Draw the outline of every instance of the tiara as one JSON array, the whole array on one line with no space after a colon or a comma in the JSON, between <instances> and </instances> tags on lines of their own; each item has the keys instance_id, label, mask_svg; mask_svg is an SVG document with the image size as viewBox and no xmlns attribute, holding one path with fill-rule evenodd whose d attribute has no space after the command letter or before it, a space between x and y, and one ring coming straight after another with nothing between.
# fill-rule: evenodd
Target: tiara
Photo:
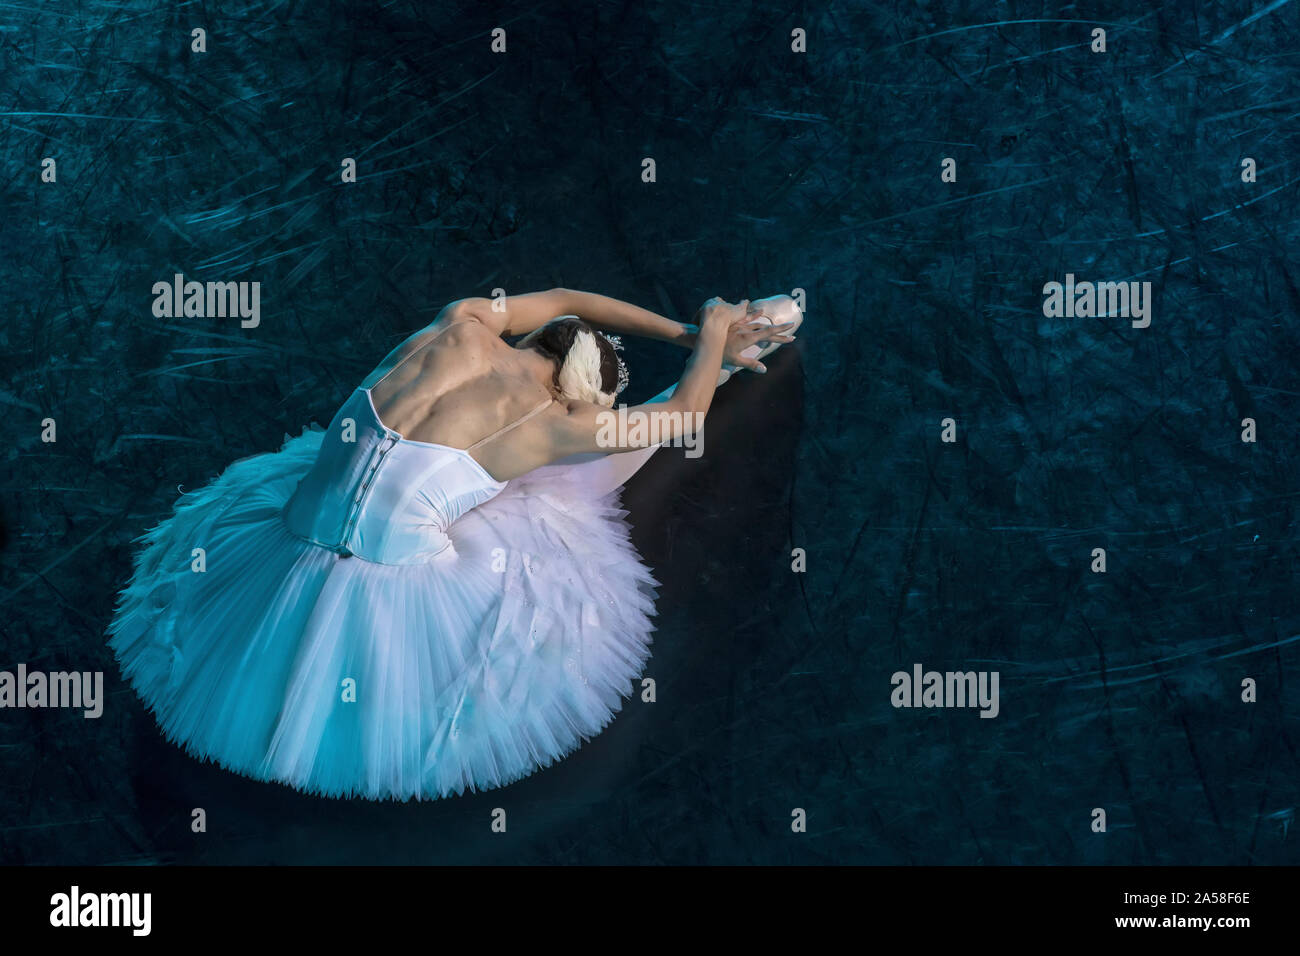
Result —
<instances>
[{"instance_id":1,"label":"tiara","mask_svg":"<svg viewBox=\"0 0 1300 956\"><path fill-rule=\"evenodd\" d=\"M621 393L628 385L630 378L629 372L622 358L616 354L616 359L618 363L618 383L615 389L615 395ZM607 335L597 329L597 334L601 335L617 352L624 349L621 337L614 335Z\"/></svg>"}]
</instances>

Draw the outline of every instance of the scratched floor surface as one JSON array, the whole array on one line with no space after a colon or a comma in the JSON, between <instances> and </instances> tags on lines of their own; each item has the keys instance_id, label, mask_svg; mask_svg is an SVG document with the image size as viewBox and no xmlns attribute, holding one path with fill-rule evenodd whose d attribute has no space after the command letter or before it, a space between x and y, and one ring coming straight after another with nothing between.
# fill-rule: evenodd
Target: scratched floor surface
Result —
<instances>
[{"instance_id":1,"label":"scratched floor surface","mask_svg":"<svg viewBox=\"0 0 1300 956\"><path fill-rule=\"evenodd\" d=\"M482 3L184 5L90 2L7 7L0 13L3 275L2 666L106 671L108 700L98 721L64 711L0 710L0 860L30 863L181 862L1300 863L1292 821L1300 797L1296 505L1297 364L1300 3L1266 2L1048 4L913 3L581 5L574 14ZM796 348L722 390L703 461L662 454L626 491L638 546L664 584L654 658L657 703L631 702L607 731L563 763L504 791L418 806L331 802L230 776L169 746L118 674L102 635L137 536L167 514L176 495L331 413L387 349L455 297L561 286L604 291L686 320L703 299L806 290L808 319ZM914 666L1000 672L1000 714L892 708L890 676ZM178 272L202 280L262 282L262 321L154 318L150 287ZM1042 285L1065 277L1151 282L1153 320L1043 317ZM632 401L652 395L679 374L684 353L653 344L632 346ZM508 807L511 840L488 832L494 806ZM190 833L192 808L207 810L208 833ZM358 182L340 183L342 158L357 159ZM1089 572L1093 548L1107 549L1106 574ZM807 573L791 573L791 549L806 550ZM57 182L41 183L42 158L56 159ZM57 443L40 441L43 418L57 420ZM808 833L791 833L793 809L807 811ZM192 28L206 29L206 53L190 51ZM490 30L501 26L508 51L492 54ZM956 160L957 182L940 182L943 158ZM951 417L958 441L940 442L940 420ZM1255 419L1258 441L1241 442L1242 419ZM791 52L793 29L806 30L807 53Z\"/></svg>"}]
</instances>

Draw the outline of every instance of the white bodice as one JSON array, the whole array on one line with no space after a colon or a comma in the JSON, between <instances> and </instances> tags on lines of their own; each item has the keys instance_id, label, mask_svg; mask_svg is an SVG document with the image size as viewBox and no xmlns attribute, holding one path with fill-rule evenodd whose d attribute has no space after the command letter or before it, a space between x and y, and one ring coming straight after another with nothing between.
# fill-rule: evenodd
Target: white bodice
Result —
<instances>
[{"instance_id":1,"label":"white bodice","mask_svg":"<svg viewBox=\"0 0 1300 956\"><path fill-rule=\"evenodd\" d=\"M446 529L464 513L497 495L507 483L494 480L465 450L405 439L381 423L368 390L357 388L339 410L324 435L317 459L284 508L284 518L289 531L348 557L352 555L378 564L401 565L420 563L439 555L454 554Z\"/></svg>"}]
</instances>

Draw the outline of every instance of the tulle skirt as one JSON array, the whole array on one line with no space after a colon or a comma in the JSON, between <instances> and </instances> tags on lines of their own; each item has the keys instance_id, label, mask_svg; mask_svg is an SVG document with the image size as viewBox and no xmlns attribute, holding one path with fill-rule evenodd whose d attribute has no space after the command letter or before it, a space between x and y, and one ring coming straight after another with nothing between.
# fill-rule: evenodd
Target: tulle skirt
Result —
<instances>
[{"instance_id":1,"label":"tulle skirt","mask_svg":"<svg viewBox=\"0 0 1300 956\"><path fill-rule=\"evenodd\" d=\"M310 428L275 452L238 460L210 485L181 497L172 516L146 534L108 635L125 675L171 741L232 771L320 795L426 799L502 786L556 761L602 730L620 709L649 656L656 582L633 548L617 490L592 495L579 468L550 467L511 481L499 495L462 516L447 529L455 551L424 564L393 566L342 555L291 534L280 513L318 453L323 432Z\"/></svg>"}]
</instances>

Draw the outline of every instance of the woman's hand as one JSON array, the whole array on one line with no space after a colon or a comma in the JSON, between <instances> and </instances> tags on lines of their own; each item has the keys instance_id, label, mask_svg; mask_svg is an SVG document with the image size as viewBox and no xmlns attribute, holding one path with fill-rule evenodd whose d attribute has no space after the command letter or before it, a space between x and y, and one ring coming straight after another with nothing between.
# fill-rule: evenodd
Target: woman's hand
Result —
<instances>
[{"instance_id":1,"label":"woman's hand","mask_svg":"<svg viewBox=\"0 0 1300 956\"><path fill-rule=\"evenodd\" d=\"M793 342L794 336L785 333L796 324L791 322L774 325L769 322L758 321L758 316L749 314L749 299L733 305L717 297L708 300L695 315L700 336L722 337L723 343L722 363L734 367L745 368L758 372L766 372L765 366L759 360L740 354L755 344Z\"/></svg>"},{"instance_id":2,"label":"woman's hand","mask_svg":"<svg viewBox=\"0 0 1300 956\"><path fill-rule=\"evenodd\" d=\"M726 338L732 325L746 316L749 299L733 305L718 297L713 297L706 301L696 313L695 322L699 330L697 334Z\"/></svg>"},{"instance_id":3,"label":"woman's hand","mask_svg":"<svg viewBox=\"0 0 1300 956\"><path fill-rule=\"evenodd\" d=\"M733 321L728 330L723 357L724 364L741 368L746 368L761 373L766 371L766 367L756 358L746 357L742 353L753 345L765 346L769 343L788 343L794 341L794 336L783 331L792 329L796 323L790 322L775 325L768 321L757 321L757 316L746 313Z\"/></svg>"}]
</instances>

